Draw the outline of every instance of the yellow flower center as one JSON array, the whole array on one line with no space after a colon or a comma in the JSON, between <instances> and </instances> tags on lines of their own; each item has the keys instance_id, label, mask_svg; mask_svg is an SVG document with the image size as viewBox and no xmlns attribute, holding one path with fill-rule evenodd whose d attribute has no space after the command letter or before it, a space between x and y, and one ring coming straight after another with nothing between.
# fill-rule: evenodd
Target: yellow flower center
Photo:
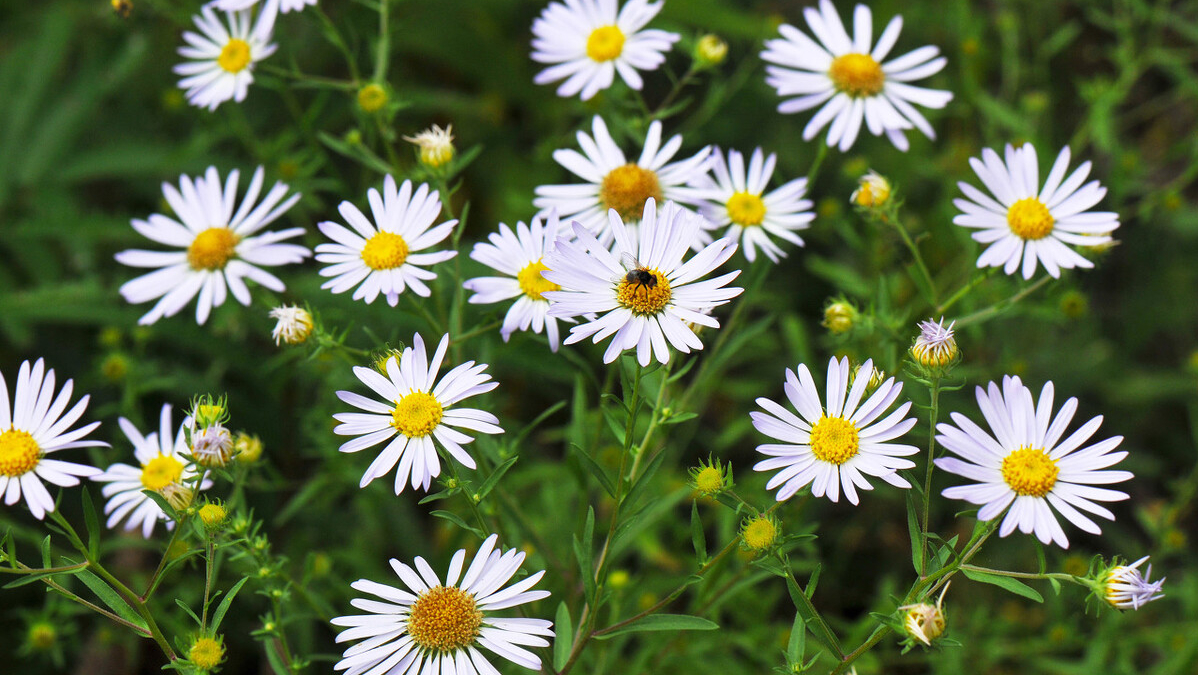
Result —
<instances>
[{"instance_id":1,"label":"yellow flower center","mask_svg":"<svg viewBox=\"0 0 1198 675\"><path fill-rule=\"evenodd\" d=\"M908 609L905 617L904 626L909 635L927 645L943 634L946 624L944 613L940 608L927 604L919 604Z\"/></svg>"},{"instance_id":2,"label":"yellow flower center","mask_svg":"<svg viewBox=\"0 0 1198 675\"><path fill-rule=\"evenodd\" d=\"M421 649L443 653L455 652L473 644L479 635L483 617L472 595L456 587L437 586L420 595L411 608L406 631Z\"/></svg>"},{"instance_id":3,"label":"yellow flower center","mask_svg":"<svg viewBox=\"0 0 1198 675\"><path fill-rule=\"evenodd\" d=\"M250 46L246 41L236 38L231 38L227 44L223 47L217 59L218 65L227 72L235 74L245 69L251 63L251 51Z\"/></svg>"},{"instance_id":4,"label":"yellow flower center","mask_svg":"<svg viewBox=\"0 0 1198 675\"><path fill-rule=\"evenodd\" d=\"M361 253L361 257L367 266L374 270L384 270L396 268L403 265L409 253L409 249L404 239L400 235L389 232L378 232L367 241Z\"/></svg>"},{"instance_id":5,"label":"yellow flower center","mask_svg":"<svg viewBox=\"0 0 1198 675\"><path fill-rule=\"evenodd\" d=\"M828 73L836 89L854 98L871 97L880 93L884 87L885 76L879 63L868 54L850 53L834 58Z\"/></svg>"},{"instance_id":6,"label":"yellow flower center","mask_svg":"<svg viewBox=\"0 0 1198 675\"><path fill-rule=\"evenodd\" d=\"M1043 449L1027 446L1023 446L1004 457L1001 467L1001 474L1004 480L1018 496L1044 497L1052 490L1059 474L1059 468Z\"/></svg>"},{"instance_id":7,"label":"yellow flower center","mask_svg":"<svg viewBox=\"0 0 1198 675\"><path fill-rule=\"evenodd\" d=\"M157 491L161 491L169 485L180 482L184 467L175 457L160 454L149 461L142 469L141 482L146 489Z\"/></svg>"},{"instance_id":8,"label":"yellow flower center","mask_svg":"<svg viewBox=\"0 0 1198 675\"><path fill-rule=\"evenodd\" d=\"M754 551L761 551L767 549L773 545L777 536L777 527L771 519L758 516L746 525L742 533L742 539L747 547Z\"/></svg>"},{"instance_id":9,"label":"yellow flower center","mask_svg":"<svg viewBox=\"0 0 1198 675\"><path fill-rule=\"evenodd\" d=\"M195 641L188 653L188 657L199 670L212 670L219 665L224 655L224 648L220 641L206 636Z\"/></svg>"},{"instance_id":10,"label":"yellow flower center","mask_svg":"<svg viewBox=\"0 0 1198 675\"><path fill-rule=\"evenodd\" d=\"M358 91L357 100L359 106L365 113L373 113L382 109L387 102L387 94L385 89L377 83L372 83L363 87Z\"/></svg>"},{"instance_id":11,"label":"yellow flower center","mask_svg":"<svg viewBox=\"0 0 1198 675\"><path fill-rule=\"evenodd\" d=\"M219 504L209 503L203 506L199 509L198 514L202 522L208 527L213 528L221 524L225 519L227 515L227 510Z\"/></svg>"},{"instance_id":12,"label":"yellow flower center","mask_svg":"<svg viewBox=\"0 0 1198 675\"><path fill-rule=\"evenodd\" d=\"M527 265L516 275L521 291L532 300L541 301L545 300L542 294L546 292L560 290L560 286L544 278L540 273L549 269L540 259Z\"/></svg>"},{"instance_id":13,"label":"yellow flower center","mask_svg":"<svg viewBox=\"0 0 1198 675\"><path fill-rule=\"evenodd\" d=\"M615 25L610 25L595 29L587 39L587 56L597 62L604 62L612 60L620 56L625 41L625 37L621 30Z\"/></svg>"},{"instance_id":14,"label":"yellow flower center","mask_svg":"<svg viewBox=\"0 0 1198 675\"><path fill-rule=\"evenodd\" d=\"M832 417L822 416L812 428L809 443L816 458L824 462L841 465L856 455L859 450L859 435L855 426L851 421L838 417Z\"/></svg>"},{"instance_id":15,"label":"yellow flower center","mask_svg":"<svg viewBox=\"0 0 1198 675\"><path fill-rule=\"evenodd\" d=\"M616 299L620 305L631 310L634 314L643 315L655 315L661 312L671 299L672 295L669 283L665 276L657 270L647 270L656 282L651 285L637 281L630 282L626 276L622 278L616 290Z\"/></svg>"},{"instance_id":16,"label":"yellow flower center","mask_svg":"<svg viewBox=\"0 0 1198 675\"><path fill-rule=\"evenodd\" d=\"M391 425L404 435L410 438L415 438L427 436L440 424L443 414L443 407L432 394L421 392L411 392L398 401L392 413L393 420Z\"/></svg>"},{"instance_id":17,"label":"yellow flower center","mask_svg":"<svg viewBox=\"0 0 1198 675\"><path fill-rule=\"evenodd\" d=\"M729 217L733 223L743 226L756 226L762 224L766 211L763 201L760 196L744 192L737 192L728 199L726 206Z\"/></svg>"},{"instance_id":18,"label":"yellow flower center","mask_svg":"<svg viewBox=\"0 0 1198 675\"><path fill-rule=\"evenodd\" d=\"M625 222L639 221L644 211L645 202L652 197L659 203L663 200L663 194L656 173L635 164L626 164L611 171L602 180L599 196L605 208L615 209Z\"/></svg>"},{"instance_id":19,"label":"yellow flower center","mask_svg":"<svg viewBox=\"0 0 1198 675\"><path fill-rule=\"evenodd\" d=\"M1025 240L1038 240L1047 236L1052 232L1055 221L1045 204L1035 197L1027 197L1016 202L1009 208L1007 216L1008 224L1012 233Z\"/></svg>"},{"instance_id":20,"label":"yellow flower center","mask_svg":"<svg viewBox=\"0 0 1198 675\"><path fill-rule=\"evenodd\" d=\"M713 466L708 466L701 469L694 477L694 485L699 492L706 493L716 493L721 491L723 487L723 477L721 472Z\"/></svg>"},{"instance_id":21,"label":"yellow flower center","mask_svg":"<svg viewBox=\"0 0 1198 675\"><path fill-rule=\"evenodd\" d=\"M213 227L199 233L188 248L187 259L192 269L214 271L223 269L235 255L235 249L241 238L226 227Z\"/></svg>"},{"instance_id":22,"label":"yellow flower center","mask_svg":"<svg viewBox=\"0 0 1198 675\"><path fill-rule=\"evenodd\" d=\"M40 447L30 433L11 428L0 434L0 475L12 477L19 477L34 469L40 461L41 455Z\"/></svg>"}]
</instances>

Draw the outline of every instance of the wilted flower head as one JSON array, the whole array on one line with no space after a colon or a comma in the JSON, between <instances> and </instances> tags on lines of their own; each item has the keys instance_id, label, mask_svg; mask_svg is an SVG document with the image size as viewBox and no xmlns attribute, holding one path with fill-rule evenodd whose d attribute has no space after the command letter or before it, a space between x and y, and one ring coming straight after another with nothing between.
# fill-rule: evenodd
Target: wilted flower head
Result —
<instances>
[{"instance_id":1,"label":"wilted flower head","mask_svg":"<svg viewBox=\"0 0 1198 675\"><path fill-rule=\"evenodd\" d=\"M453 158L455 151L453 144L452 125L448 125L444 130L437 125L433 125L429 128L412 137L404 136L405 140L420 147L419 157L422 164L431 168L438 168L446 164Z\"/></svg>"},{"instance_id":2,"label":"wilted flower head","mask_svg":"<svg viewBox=\"0 0 1198 675\"><path fill-rule=\"evenodd\" d=\"M959 355L953 329L955 321L944 327L943 317L937 322L929 320L920 322L919 327L921 332L910 349L911 355L916 362L925 367L934 368L946 366L956 359Z\"/></svg>"},{"instance_id":3,"label":"wilted flower head","mask_svg":"<svg viewBox=\"0 0 1198 675\"><path fill-rule=\"evenodd\" d=\"M859 187L851 194L850 202L856 205L868 208L877 208L883 206L889 201L891 193L891 186L888 180L871 169L867 174L860 177L858 181Z\"/></svg>"},{"instance_id":4,"label":"wilted flower head","mask_svg":"<svg viewBox=\"0 0 1198 675\"><path fill-rule=\"evenodd\" d=\"M1141 606L1164 596L1162 589L1165 578L1152 582L1148 580L1151 574L1151 563L1142 575L1138 567L1148 560L1150 556L1144 556L1131 565L1117 565L1107 570L1103 576L1103 596L1107 603L1118 609L1131 609L1138 610Z\"/></svg>"},{"instance_id":5,"label":"wilted flower head","mask_svg":"<svg viewBox=\"0 0 1198 675\"><path fill-rule=\"evenodd\" d=\"M307 340L313 329L314 324L312 315L306 309L295 306L282 306L271 310L269 316L277 320L277 324L271 332L277 346L281 341L291 345L300 344Z\"/></svg>"},{"instance_id":6,"label":"wilted flower head","mask_svg":"<svg viewBox=\"0 0 1198 675\"><path fill-rule=\"evenodd\" d=\"M192 453L197 464L211 468L225 466L233 455L233 439L229 430L221 424L217 423L193 432L191 437Z\"/></svg>"},{"instance_id":7,"label":"wilted flower head","mask_svg":"<svg viewBox=\"0 0 1198 675\"><path fill-rule=\"evenodd\" d=\"M927 646L931 646L932 642L944 632L946 625L946 616L942 606L944 595L949 587L946 583L935 606L925 603L921 603L900 607L899 610L905 610L903 621L904 630L911 638Z\"/></svg>"}]
</instances>

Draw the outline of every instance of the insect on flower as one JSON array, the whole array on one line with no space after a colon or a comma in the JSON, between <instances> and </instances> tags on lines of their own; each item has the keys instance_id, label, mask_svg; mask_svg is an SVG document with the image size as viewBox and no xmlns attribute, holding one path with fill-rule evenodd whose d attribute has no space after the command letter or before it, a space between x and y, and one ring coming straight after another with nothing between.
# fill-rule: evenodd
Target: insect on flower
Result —
<instances>
[{"instance_id":1,"label":"insect on flower","mask_svg":"<svg viewBox=\"0 0 1198 675\"><path fill-rule=\"evenodd\" d=\"M637 258L630 253L626 252L621 255L620 261L622 266L627 272L622 278L618 277L612 280L615 284L624 281L633 286L633 294L637 288L644 287L646 293L657 286L657 279L647 266L641 264Z\"/></svg>"}]
</instances>

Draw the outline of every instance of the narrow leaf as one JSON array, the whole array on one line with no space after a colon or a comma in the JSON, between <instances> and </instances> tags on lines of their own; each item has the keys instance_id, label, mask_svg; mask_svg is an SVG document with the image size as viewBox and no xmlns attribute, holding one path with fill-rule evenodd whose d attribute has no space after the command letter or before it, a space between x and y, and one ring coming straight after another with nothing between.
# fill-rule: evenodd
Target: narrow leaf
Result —
<instances>
[{"instance_id":1,"label":"narrow leaf","mask_svg":"<svg viewBox=\"0 0 1198 675\"><path fill-rule=\"evenodd\" d=\"M558 606L555 617L554 627L555 635L553 649L553 665L555 671L559 671L565 666L573 646L573 630L569 611L565 603L561 602Z\"/></svg>"},{"instance_id":2,"label":"narrow leaf","mask_svg":"<svg viewBox=\"0 0 1198 675\"><path fill-rule=\"evenodd\" d=\"M494 488L502 477L518 460L520 456L516 455L511 457L495 469L482 485L477 492L479 500L485 498Z\"/></svg>"},{"instance_id":3,"label":"narrow leaf","mask_svg":"<svg viewBox=\"0 0 1198 675\"><path fill-rule=\"evenodd\" d=\"M449 511L443 510L431 511L430 515L450 521L459 527L477 535L481 539L485 539L487 535L483 533L477 528L470 525L457 515Z\"/></svg>"},{"instance_id":4,"label":"narrow leaf","mask_svg":"<svg viewBox=\"0 0 1198 675\"><path fill-rule=\"evenodd\" d=\"M660 631L709 630L714 630L719 628L718 624L700 617L689 615L667 614L652 614L644 617L630 624L600 635L594 635L595 639L603 640L610 639L617 636L635 632Z\"/></svg>"},{"instance_id":5,"label":"narrow leaf","mask_svg":"<svg viewBox=\"0 0 1198 675\"><path fill-rule=\"evenodd\" d=\"M1022 582L1010 577L973 570L966 568L960 569L968 579L997 586L1012 593L1032 600L1039 603L1043 602L1042 596L1036 591Z\"/></svg>"},{"instance_id":6,"label":"narrow leaf","mask_svg":"<svg viewBox=\"0 0 1198 675\"><path fill-rule=\"evenodd\" d=\"M109 608L123 619L147 631L148 627L143 618L135 612L131 606L109 585L89 570L82 568L76 576Z\"/></svg>"},{"instance_id":7,"label":"narrow leaf","mask_svg":"<svg viewBox=\"0 0 1198 675\"><path fill-rule=\"evenodd\" d=\"M94 560L98 558L98 549L100 538L100 530L98 518L93 502L90 496L89 492L85 486L82 490L82 501L85 520L85 524L88 537L87 541L88 555L89 559Z\"/></svg>"},{"instance_id":8,"label":"narrow leaf","mask_svg":"<svg viewBox=\"0 0 1198 675\"><path fill-rule=\"evenodd\" d=\"M704 527L697 508L697 500L693 500L691 512L691 526L692 542L700 564L706 562L707 556Z\"/></svg>"},{"instance_id":9,"label":"narrow leaf","mask_svg":"<svg viewBox=\"0 0 1198 675\"><path fill-rule=\"evenodd\" d=\"M597 479L602 487L610 496L615 497L616 493L615 487L607 473L587 452L577 445L571 444L571 448L576 451L576 455L585 468Z\"/></svg>"}]
</instances>

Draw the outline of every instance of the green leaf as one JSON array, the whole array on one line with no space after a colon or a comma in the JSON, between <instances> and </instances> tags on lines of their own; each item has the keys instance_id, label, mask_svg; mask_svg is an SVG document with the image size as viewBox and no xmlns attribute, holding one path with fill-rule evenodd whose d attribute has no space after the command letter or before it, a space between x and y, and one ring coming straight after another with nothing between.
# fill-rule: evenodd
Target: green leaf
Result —
<instances>
[{"instance_id":1,"label":"green leaf","mask_svg":"<svg viewBox=\"0 0 1198 675\"><path fill-rule=\"evenodd\" d=\"M511 441L512 447L519 448L528 436L534 430L546 419L561 409L566 405L566 401L558 401L538 415L534 420L523 427L520 432L513 437Z\"/></svg>"},{"instance_id":2,"label":"green leaf","mask_svg":"<svg viewBox=\"0 0 1198 675\"><path fill-rule=\"evenodd\" d=\"M458 515L446 510L431 511L430 515L441 518L453 523L459 527L477 535L481 539L485 539L487 535L477 528L468 524Z\"/></svg>"},{"instance_id":3,"label":"green leaf","mask_svg":"<svg viewBox=\"0 0 1198 675\"><path fill-rule=\"evenodd\" d=\"M921 569L921 553L922 549L921 540L921 530L918 521L917 509L914 496L907 492L906 497L907 523L910 541L912 561L914 571L918 574L926 574L927 572Z\"/></svg>"},{"instance_id":4,"label":"green leaf","mask_svg":"<svg viewBox=\"0 0 1198 675\"><path fill-rule=\"evenodd\" d=\"M156 491L147 489L143 489L142 494L146 496L156 503L170 519L177 523L179 520L178 513L175 509L164 496Z\"/></svg>"},{"instance_id":5,"label":"green leaf","mask_svg":"<svg viewBox=\"0 0 1198 675\"><path fill-rule=\"evenodd\" d=\"M40 548L43 568L48 568L53 566L51 562L51 535L47 535L42 541Z\"/></svg>"},{"instance_id":6,"label":"green leaf","mask_svg":"<svg viewBox=\"0 0 1198 675\"><path fill-rule=\"evenodd\" d=\"M707 553L704 527L697 508L697 500L693 500L691 512L691 526L692 542L700 564L706 562L707 558Z\"/></svg>"},{"instance_id":7,"label":"green leaf","mask_svg":"<svg viewBox=\"0 0 1198 675\"><path fill-rule=\"evenodd\" d=\"M84 513L86 530L88 537L87 541L88 555L89 559L96 560L98 556L98 549L100 538L100 531L98 517L92 499L85 485L82 489L82 501Z\"/></svg>"},{"instance_id":8,"label":"green leaf","mask_svg":"<svg viewBox=\"0 0 1198 675\"><path fill-rule=\"evenodd\" d=\"M616 489L607 473L587 452L577 445L571 443L570 447L576 451L576 455L587 470L596 478L607 493L614 498L616 494Z\"/></svg>"},{"instance_id":9,"label":"green leaf","mask_svg":"<svg viewBox=\"0 0 1198 675\"><path fill-rule=\"evenodd\" d=\"M966 568L961 568L962 573L968 578L974 581L995 585L1014 594L1027 598L1039 603L1043 602L1042 596L1036 591L1022 582L1010 577L973 570Z\"/></svg>"},{"instance_id":10,"label":"green leaf","mask_svg":"<svg viewBox=\"0 0 1198 675\"><path fill-rule=\"evenodd\" d=\"M198 627L202 624L200 619L189 606L180 599L176 597L175 601L176 605L183 609L195 622Z\"/></svg>"},{"instance_id":11,"label":"green leaf","mask_svg":"<svg viewBox=\"0 0 1198 675\"><path fill-rule=\"evenodd\" d=\"M516 455L511 457L495 469L482 485L477 492L479 500L484 499L497 484L500 479L518 460L520 456Z\"/></svg>"},{"instance_id":12,"label":"green leaf","mask_svg":"<svg viewBox=\"0 0 1198 675\"><path fill-rule=\"evenodd\" d=\"M573 630L569 611L565 603L560 602L556 611L554 626L555 637L553 647L553 665L555 671L559 671L565 666L573 646Z\"/></svg>"},{"instance_id":13,"label":"green leaf","mask_svg":"<svg viewBox=\"0 0 1198 675\"><path fill-rule=\"evenodd\" d=\"M822 645L839 658L843 656L843 652L835 636L830 630L825 622L815 613L809 600L797 584L793 575L788 573L786 577L788 591L797 610L803 617L803 621L814 638Z\"/></svg>"},{"instance_id":14,"label":"green leaf","mask_svg":"<svg viewBox=\"0 0 1198 675\"><path fill-rule=\"evenodd\" d=\"M596 593L596 587L592 559L594 527L594 508L589 506L581 540L577 534L573 536L573 546L575 555L584 584L587 601L593 604Z\"/></svg>"},{"instance_id":15,"label":"green leaf","mask_svg":"<svg viewBox=\"0 0 1198 675\"><path fill-rule=\"evenodd\" d=\"M787 655L789 664L799 664L805 651L806 627L801 613L796 612L788 642L787 651Z\"/></svg>"},{"instance_id":16,"label":"green leaf","mask_svg":"<svg viewBox=\"0 0 1198 675\"><path fill-rule=\"evenodd\" d=\"M610 632L593 636L599 640L605 640L629 633L653 631L717 630L718 624L700 617L689 615L667 614L650 614L630 624L621 627Z\"/></svg>"},{"instance_id":17,"label":"green leaf","mask_svg":"<svg viewBox=\"0 0 1198 675\"><path fill-rule=\"evenodd\" d=\"M667 425L678 424L697 417L698 415L692 412L683 412L681 413L676 413L661 421L662 424Z\"/></svg>"},{"instance_id":18,"label":"green leaf","mask_svg":"<svg viewBox=\"0 0 1198 675\"><path fill-rule=\"evenodd\" d=\"M227 592L213 615L212 619L211 630L216 631L219 627L224 617L231 605L233 599L247 581L248 577L242 579Z\"/></svg>"},{"instance_id":19,"label":"green leaf","mask_svg":"<svg viewBox=\"0 0 1198 675\"><path fill-rule=\"evenodd\" d=\"M89 570L81 569L76 575L106 606L123 619L148 632L149 628L142 617L134 611L132 607L109 585ZM75 561L68 561L73 565Z\"/></svg>"}]
</instances>

